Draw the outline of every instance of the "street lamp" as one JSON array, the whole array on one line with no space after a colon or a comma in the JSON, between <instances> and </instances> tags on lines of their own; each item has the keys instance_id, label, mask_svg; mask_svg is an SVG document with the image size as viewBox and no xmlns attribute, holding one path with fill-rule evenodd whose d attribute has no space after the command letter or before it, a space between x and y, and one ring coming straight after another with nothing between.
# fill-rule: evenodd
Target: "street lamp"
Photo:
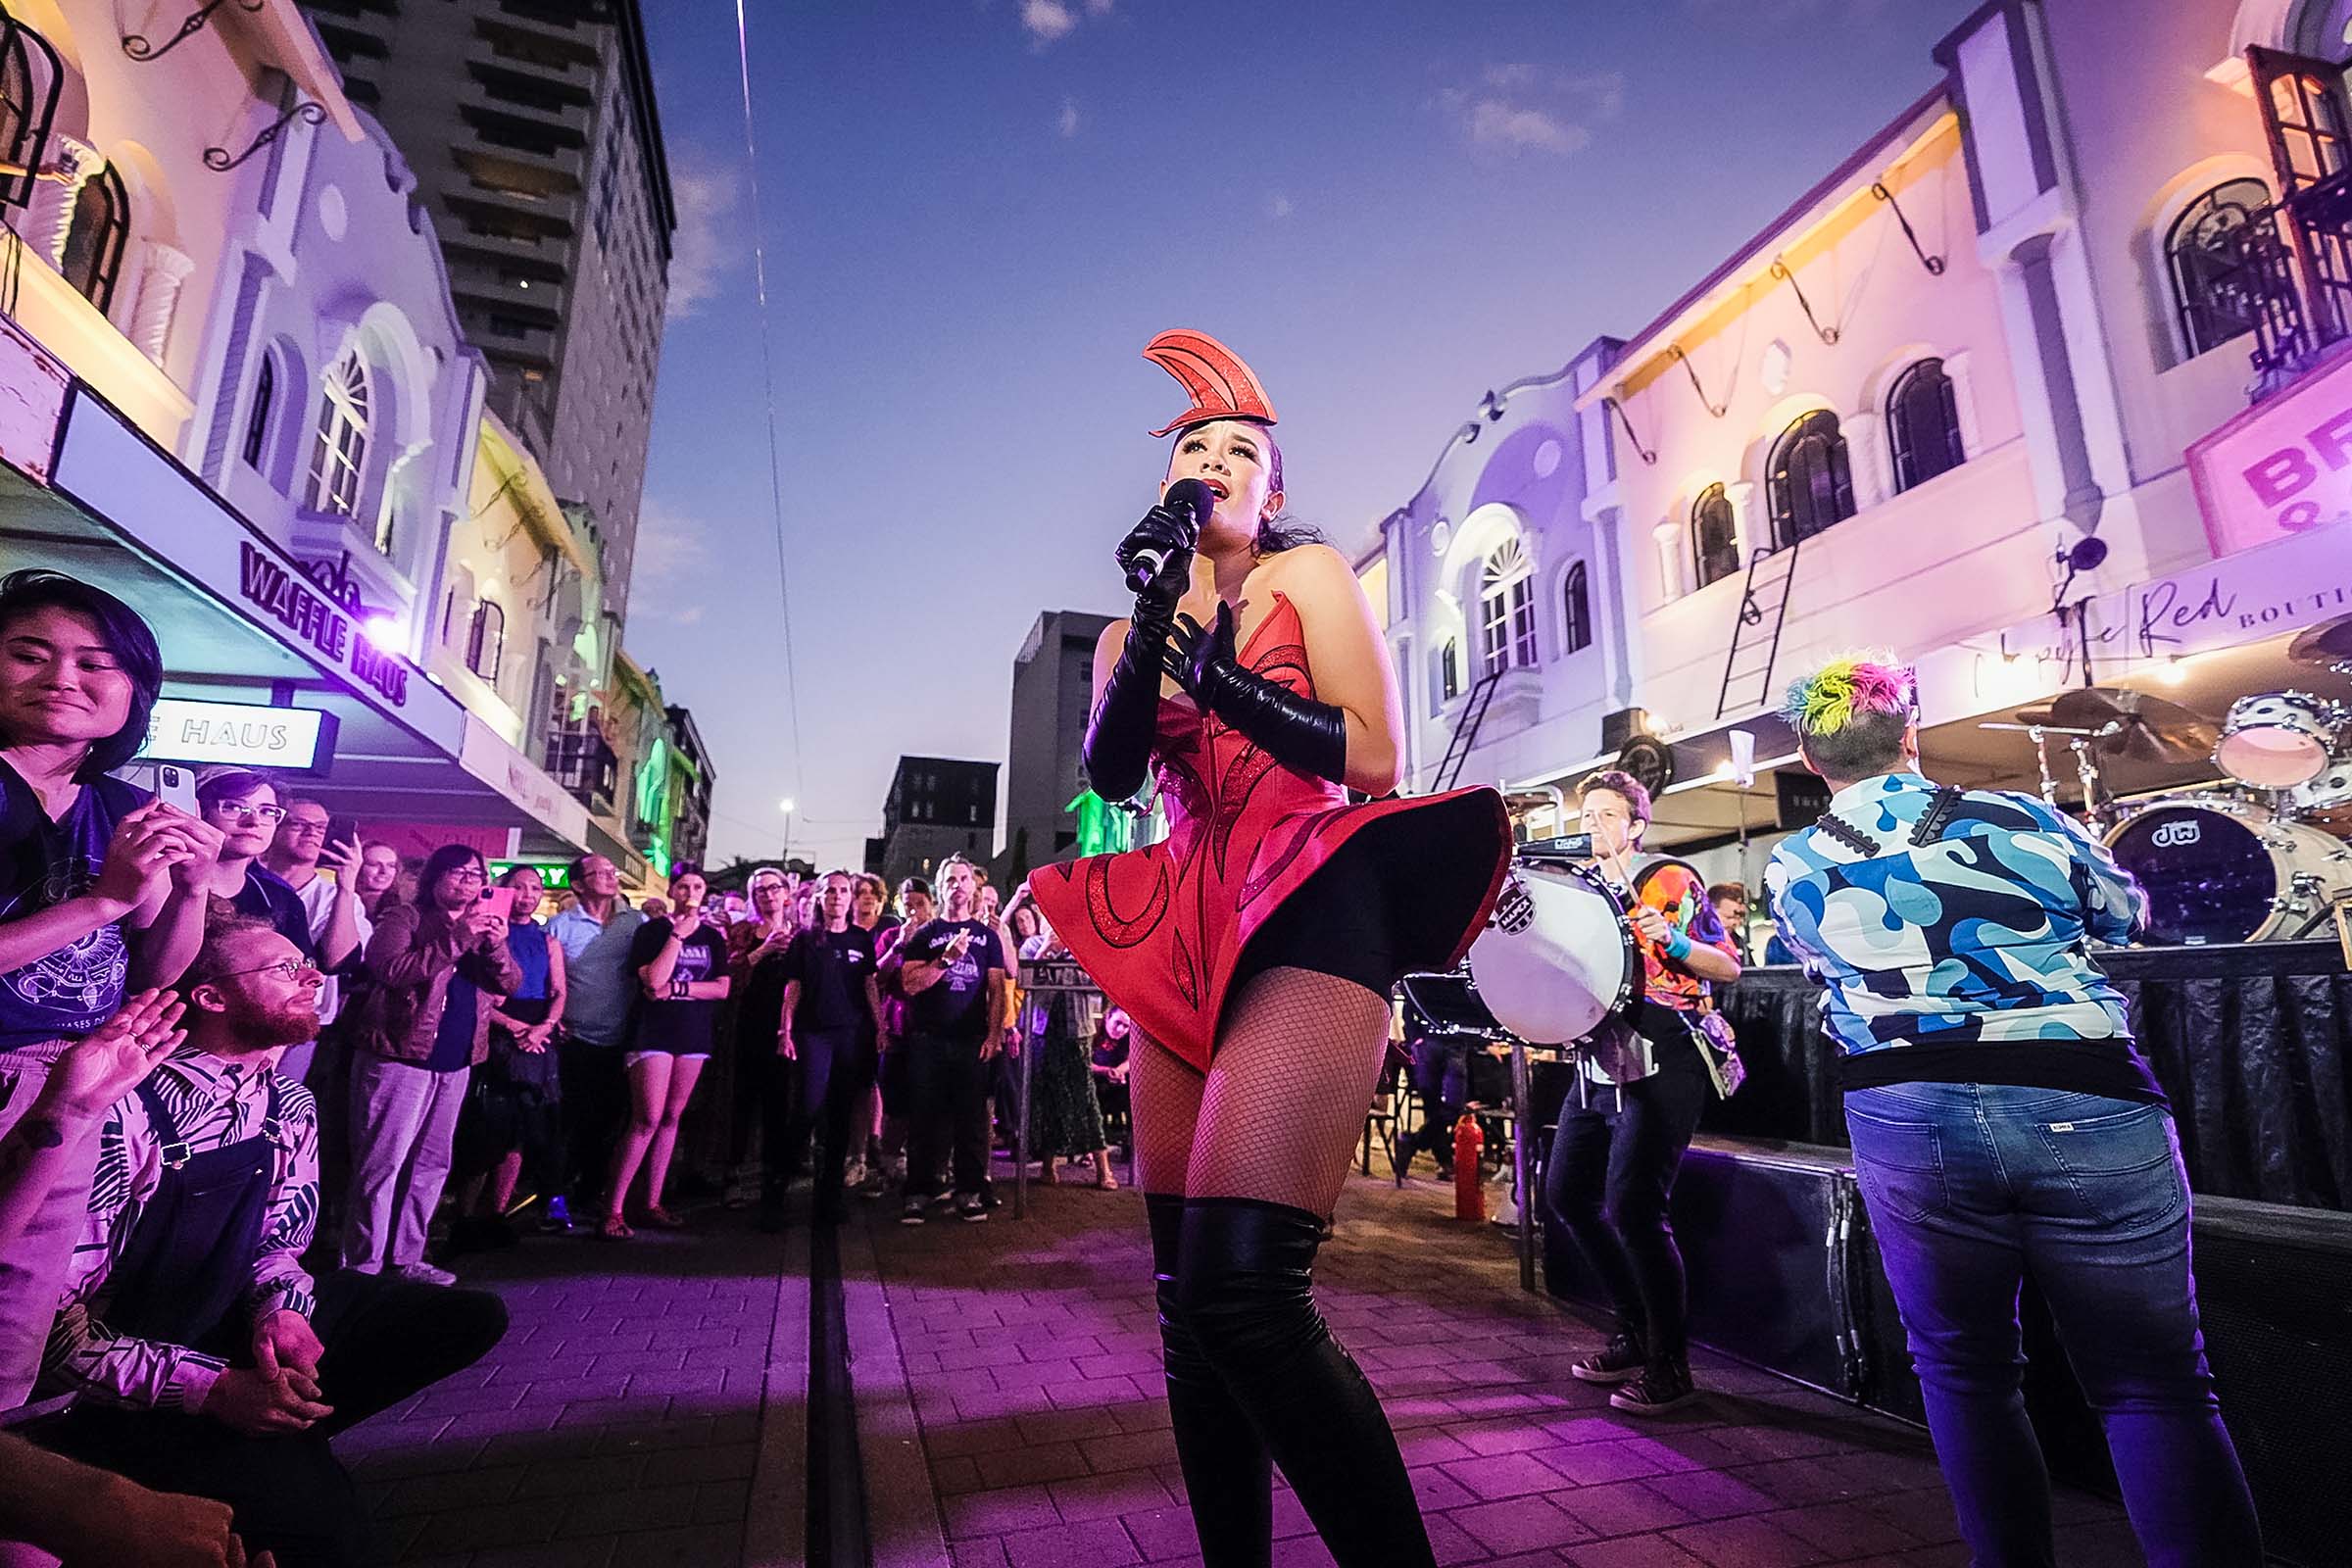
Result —
<instances>
[{"instance_id":1,"label":"street lamp","mask_svg":"<svg viewBox=\"0 0 2352 1568\"><path fill-rule=\"evenodd\" d=\"M781 812L785 815L784 844L782 858L786 872L790 873L790 860L789 848L791 824L791 816L795 809L796 804L793 798L785 797L779 803Z\"/></svg>"}]
</instances>

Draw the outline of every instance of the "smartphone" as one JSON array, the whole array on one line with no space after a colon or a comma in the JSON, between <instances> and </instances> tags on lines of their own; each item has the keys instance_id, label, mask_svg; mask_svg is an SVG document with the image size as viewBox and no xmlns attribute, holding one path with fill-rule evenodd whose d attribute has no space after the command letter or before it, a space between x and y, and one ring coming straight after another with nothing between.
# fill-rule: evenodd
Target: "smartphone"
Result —
<instances>
[{"instance_id":1,"label":"smartphone","mask_svg":"<svg viewBox=\"0 0 2352 1568\"><path fill-rule=\"evenodd\" d=\"M327 844L338 845L359 839L359 828L355 818L343 815L331 815L327 828Z\"/></svg>"},{"instance_id":2,"label":"smartphone","mask_svg":"<svg viewBox=\"0 0 2352 1568\"><path fill-rule=\"evenodd\" d=\"M480 896L479 908L512 921L515 889L506 886L492 886L484 889Z\"/></svg>"},{"instance_id":3,"label":"smartphone","mask_svg":"<svg viewBox=\"0 0 2352 1568\"><path fill-rule=\"evenodd\" d=\"M156 794L160 800L193 815L201 813L195 788L195 775L191 769L172 763L158 763L156 771Z\"/></svg>"}]
</instances>

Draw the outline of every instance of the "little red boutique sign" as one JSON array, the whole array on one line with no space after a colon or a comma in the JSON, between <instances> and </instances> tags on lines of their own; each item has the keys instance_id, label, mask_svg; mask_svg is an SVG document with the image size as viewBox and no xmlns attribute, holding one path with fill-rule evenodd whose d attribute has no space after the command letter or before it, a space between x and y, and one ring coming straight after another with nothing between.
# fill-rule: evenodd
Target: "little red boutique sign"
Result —
<instances>
[{"instance_id":1,"label":"little red boutique sign","mask_svg":"<svg viewBox=\"0 0 2352 1568\"><path fill-rule=\"evenodd\" d=\"M2186 456L2209 537L2217 557L2352 518L2352 353L2344 353L2310 373L2286 391L2249 409L2188 447Z\"/></svg>"}]
</instances>

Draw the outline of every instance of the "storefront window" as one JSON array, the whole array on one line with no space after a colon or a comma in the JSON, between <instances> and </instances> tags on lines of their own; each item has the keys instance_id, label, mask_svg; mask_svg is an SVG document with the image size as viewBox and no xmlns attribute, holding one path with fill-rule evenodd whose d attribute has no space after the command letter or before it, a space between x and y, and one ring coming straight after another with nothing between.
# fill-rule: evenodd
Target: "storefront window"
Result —
<instances>
[{"instance_id":1,"label":"storefront window","mask_svg":"<svg viewBox=\"0 0 2352 1568\"><path fill-rule=\"evenodd\" d=\"M1856 509L1847 446L1835 414L1824 409L1804 416L1789 426L1774 449L1769 470L1769 491L1775 547L1784 547L1814 535L1854 514Z\"/></svg>"},{"instance_id":2,"label":"storefront window","mask_svg":"<svg viewBox=\"0 0 2352 1568\"><path fill-rule=\"evenodd\" d=\"M1514 537L1488 556L1482 574L1481 603L1481 672L1493 675L1514 664L1531 665L1535 662L1534 613L1531 588L1532 568L1520 540Z\"/></svg>"},{"instance_id":3,"label":"storefront window","mask_svg":"<svg viewBox=\"0 0 2352 1568\"><path fill-rule=\"evenodd\" d=\"M311 466L309 507L315 512L356 516L369 437L370 394L366 365L355 348L338 359L325 376Z\"/></svg>"},{"instance_id":4,"label":"storefront window","mask_svg":"<svg viewBox=\"0 0 2352 1568\"><path fill-rule=\"evenodd\" d=\"M1740 561L1735 513L1724 486L1717 482L1703 491L1692 507L1690 525L1696 585L1703 587L1739 572Z\"/></svg>"}]
</instances>

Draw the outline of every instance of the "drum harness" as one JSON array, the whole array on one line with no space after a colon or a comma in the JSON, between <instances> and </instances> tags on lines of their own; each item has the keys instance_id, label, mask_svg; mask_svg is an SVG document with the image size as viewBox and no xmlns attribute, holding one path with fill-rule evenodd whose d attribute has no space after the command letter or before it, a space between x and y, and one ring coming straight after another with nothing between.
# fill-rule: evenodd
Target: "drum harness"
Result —
<instances>
[{"instance_id":1,"label":"drum harness","mask_svg":"<svg viewBox=\"0 0 2352 1568\"><path fill-rule=\"evenodd\" d=\"M1957 786L1939 785L1932 791L1927 809L1911 827L1905 847L1917 848L1937 842L1949 827L1967 793ZM1837 816L1824 812L1815 825L1826 835L1865 858L1874 858L1886 851L1878 839ZM1577 1074L1581 1104L1589 1105L1590 1078L1581 1069ZM1615 1085L1621 1110L1624 1083L1618 1080ZM1677 1019L1688 1032L1696 1033L1694 1027L1677 1015ZM1694 1040L1693 1049L1706 1049ZM1656 1004L1644 1003L1644 1011Z\"/></svg>"}]
</instances>

